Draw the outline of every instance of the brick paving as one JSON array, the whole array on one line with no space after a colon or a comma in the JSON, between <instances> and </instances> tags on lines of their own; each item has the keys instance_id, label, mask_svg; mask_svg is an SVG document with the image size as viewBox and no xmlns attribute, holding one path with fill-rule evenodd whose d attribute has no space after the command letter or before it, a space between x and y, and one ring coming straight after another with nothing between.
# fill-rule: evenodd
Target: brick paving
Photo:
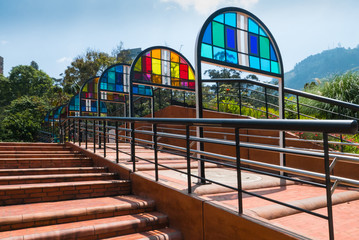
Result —
<instances>
[{"instance_id":1,"label":"brick paving","mask_svg":"<svg viewBox=\"0 0 359 240\"><path fill-rule=\"evenodd\" d=\"M283 228L313 239L328 239L328 223L326 220L304 213L295 214L266 221ZM359 239L359 200L333 205L335 234L336 239ZM255 189L249 190L260 195L273 198L280 201L287 202L315 197L321 196L325 195L325 189L306 185L289 185L279 186ZM202 195L201 197L208 201L215 203L233 210L237 210L238 200L236 192L221 192L218 193ZM186 178L182 175L169 170L160 170L160 182L181 190L187 190L187 185ZM273 203L243 193L243 203L245 211L253 208L273 205ZM163 164L185 163L184 159L182 160L176 156L172 158L167 154L159 153L159 162ZM154 154L152 150L139 148L135 150L139 156L149 159L153 159ZM107 150L107 158L115 162L115 150ZM141 175L154 179L154 171L141 171ZM125 162L129 157L120 158L120 164L127 167L133 165ZM320 213L326 215L327 208L314 209L314 212ZM192 178L192 188L202 188L196 184L197 181ZM140 161L136 165L151 165L151 163ZM341 193L348 190L343 188L337 189L335 193ZM103 153L103 149L96 149L96 153L101 156ZM121 148L129 153L130 149L126 146ZM263 180L268 180L268 177L259 175ZM215 168L214 170L222 171L222 168Z\"/></svg>"}]
</instances>

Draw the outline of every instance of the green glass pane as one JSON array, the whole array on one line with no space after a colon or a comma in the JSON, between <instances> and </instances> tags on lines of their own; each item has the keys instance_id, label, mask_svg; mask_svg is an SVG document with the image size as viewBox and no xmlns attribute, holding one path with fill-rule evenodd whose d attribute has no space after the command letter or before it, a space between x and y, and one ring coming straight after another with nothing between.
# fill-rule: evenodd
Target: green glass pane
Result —
<instances>
[{"instance_id":1,"label":"green glass pane","mask_svg":"<svg viewBox=\"0 0 359 240\"><path fill-rule=\"evenodd\" d=\"M213 37L213 45L224 48L225 47L225 43L224 26L225 25L215 22L212 23L213 29L213 33L212 31Z\"/></svg>"},{"instance_id":2,"label":"green glass pane","mask_svg":"<svg viewBox=\"0 0 359 240\"><path fill-rule=\"evenodd\" d=\"M276 73L279 74L280 73L279 70L279 66L278 62L271 61L271 71L272 73Z\"/></svg>"},{"instance_id":3,"label":"green glass pane","mask_svg":"<svg viewBox=\"0 0 359 240\"><path fill-rule=\"evenodd\" d=\"M268 59L270 58L270 46L269 39L265 37L262 37L261 35L260 40L260 57Z\"/></svg>"},{"instance_id":4,"label":"green glass pane","mask_svg":"<svg viewBox=\"0 0 359 240\"><path fill-rule=\"evenodd\" d=\"M137 61L135 65L135 66L134 70L138 72L142 72L142 67L141 66L142 60L141 62L142 58L141 60L142 57L140 57Z\"/></svg>"},{"instance_id":5,"label":"green glass pane","mask_svg":"<svg viewBox=\"0 0 359 240\"><path fill-rule=\"evenodd\" d=\"M213 58L212 47L211 45L203 44L202 42L201 52L201 56L203 57L212 59Z\"/></svg>"},{"instance_id":6,"label":"green glass pane","mask_svg":"<svg viewBox=\"0 0 359 240\"><path fill-rule=\"evenodd\" d=\"M114 84L115 82L115 72L109 72L108 75L108 83L110 83Z\"/></svg>"}]
</instances>

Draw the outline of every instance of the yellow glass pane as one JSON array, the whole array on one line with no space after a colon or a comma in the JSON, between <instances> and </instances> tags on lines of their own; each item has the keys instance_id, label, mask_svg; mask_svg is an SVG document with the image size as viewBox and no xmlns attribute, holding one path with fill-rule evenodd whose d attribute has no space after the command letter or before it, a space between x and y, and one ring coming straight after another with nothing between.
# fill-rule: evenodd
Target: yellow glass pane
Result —
<instances>
[{"instance_id":1,"label":"yellow glass pane","mask_svg":"<svg viewBox=\"0 0 359 240\"><path fill-rule=\"evenodd\" d=\"M161 49L156 49L152 50L152 58L162 59L161 58Z\"/></svg>"},{"instance_id":2,"label":"yellow glass pane","mask_svg":"<svg viewBox=\"0 0 359 240\"><path fill-rule=\"evenodd\" d=\"M178 78L179 78L180 75L178 74L180 73L179 70L179 63L177 63L171 62L171 77Z\"/></svg>"},{"instance_id":3,"label":"yellow glass pane","mask_svg":"<svg viewBox=\"0 0 359 240\"><path fill-rule=\"evenodd\" d=\"M152 73L154 74L161 75L161 60L152 58Z\"/></svg>"},{"instance_id":4,"label":"yellow glass pane","mask_svg":"<svg viewBox=\"0 0 359 240\"><path fill-rule=\"evenodd\" d=\"M161 80L161 76L159 75L152 75L152 82L156 84L161 84L162 83Z\"/></svg>"},{"instance_id":5,"label":"yellow glass pane","mask_svg":"<svg viewBox=\"0 0 359 240\"><path fill-rule=\"evenodd\" d=\"M136 63L135 66L134 70L138 72L142 72L142 63L141 65L142 61L142 57L140 57Z\"/></svg>"},{"instance_id":6,"label":"yellow glass pane","mask_svg":"<svg viewBox=\"0 0 359 240\"><path fill-rule=\"evenodd\" d=\"M179 62L180 60L179 55L173 52L171 52L171 62Z\"/></svg>"},{"instance_id":7,"label":"yellow glass pane","mask_svg":"<svg viewBox=\"0 0 359 240\"><path fill-rule=\"evenodd\" d=\"M192 80L194 80L195 79L194 74L192 70L192 69L189 68L189 78L187 79Z\"/></svg>"},{"instance_id":8,"label":"yellow glass pane","mask_svg":"<svg viewBox=\"0 0 359 240\"><path fill-rule=\"evenodd\" d=\"M88 92L88 84L85 84L85 85L82 91L84 92Z\"/></svg>"}]
</instances>

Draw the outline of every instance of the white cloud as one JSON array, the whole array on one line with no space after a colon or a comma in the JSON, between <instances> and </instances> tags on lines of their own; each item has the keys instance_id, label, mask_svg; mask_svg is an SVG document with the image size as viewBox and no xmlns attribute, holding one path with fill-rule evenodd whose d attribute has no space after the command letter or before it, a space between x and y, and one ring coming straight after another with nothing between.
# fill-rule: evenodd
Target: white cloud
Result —
<instances>
[{"instance_id":1,"label":"white cloud","mask_svg":"<svg viewBox=\"0 0 359 240\"><path fill-rule=\"evenodd\" d=\"M5 40L1 40L0 43L1 45L5 45L9 43L9 42Z\"/></svg>"},{"instance_id":2,"label":"white cloud","mask_svg":"<svg viewBox=\"0 0 359 240\"><path fill-rule=\"evenodd\" d=\"M71 62L72 60L72 58L67 57L63 57L59 59L55 62L62 63L67 62Z\"/></svg>"},{"instance_id":3,"label":"white cloud","mask_svg":"<svg viewBox=\"0 0 359 240\"><path fill-rule=\"evenodd\" d=\"M258 3L259 0L159 0L162 2L170 2L175 3L181 6L183 9L188 10L189 8L193 8L199 13L204 15L212 12L218 8L220 7L227 6L232 6L239 7L247 9L252 7L253 6Z\"/></svg>"}]
</instances>

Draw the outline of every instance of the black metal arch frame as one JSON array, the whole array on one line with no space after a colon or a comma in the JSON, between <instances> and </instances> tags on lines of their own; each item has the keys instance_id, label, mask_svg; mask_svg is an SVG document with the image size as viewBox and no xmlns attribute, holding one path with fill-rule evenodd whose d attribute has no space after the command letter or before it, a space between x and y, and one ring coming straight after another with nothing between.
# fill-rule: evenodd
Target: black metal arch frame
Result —
<instances>
[{"instance_id":1,"label":"black metal arch frame","mask_svg":"<svg viewBox=\"0 0 359 240\"><path fill-rule=\"evenodd\" d=\"M196 87L197 103L196 101L197 109L197 118L203 118L202 85L202 68L201 66L202 62L218 66L226 67L241 70L248 72L255 73L267 76L276 78L279 80L280 90L280 102L282 102L280 114L284 119L284 104L283 106L284 98L283 90L284 88L284 81L283 64L281 55L277 44L273 36L269 30L263 22L257 17L251 13L243 9L235 7L226 7L218 10L209 16L203 25L197 37L195 48L195 52L196 76ZM280 65L280 74L271 73L260 70L231 63L201 57L201 45L204 34L207 27L209 23L213 21L215 17L219 15L228 12L239 12L244 14L250 17L260 24L266 32L270 40L277 55L278 61Z\"/></svg>"},{"instance_id":2,"label":"black metal arch frame","mask_svg":"<svg viewBox=\"0 0 359 240\"><path fill-rule=\"evenodd\" d=\"M150 51L157 49L162 49L167 50L173 52L177 54L186 61L186 62L189 66L195 75L196 73L192 65L185 56L179 52L171 48L164 46L154 46L146 49L139 53L132 63L130 70L130 75L129 96L129 117L134 117L133 92L133 84L138 84L162 88L175 90L184 91L194 92L195 90L180 88L182 87L180 87L158 84L148 82L134 81L134 69L136 64L140 57L144 56L144 54ZM195 80L196 82L196 77Z\"/></svg>"},{"instance_id":3,"label":"black metal arch frame","mask_svg":"<svg viewBox=\"0 0 359 240\"><path fill-rule=\"evenodd\" d=\"M79 94L78 92L79 96L79 113L81 117L83 112L82 110L82 106L81 101L82 100L81 96L84 86L90 82L95 80L95 79L100 77L96 76L93 76L95 77L92 77L85 82L83 84L80 89ZM100 103L97 98L96 102L98 110L97 113L98 115L100 112ZM98 92L99 94L99 90L98 88ZM98 82L100 80L99 78ZM75 94L74 98L76 96ZM105 101L104 104L106 104ZM98 116L100 116L99 114Z\"/></svg>"},{"instance_id":4,"label":"black metal arch frame","mask_svg":"<svg viewBox=\"0 0 359 240\"><path fill-rule=\"evenodd\" d=\"M107 91L102 90L102 91L100 89L101 80L106 72L110 69L114 67L122 65L122 66L126 66L131 67L131 65L126 63L117 63L115 64L114 64L105 69L101 75L98 82L98 105L99 105L101 101L105 102L109 102L109 101L101 100L101 92L107 92L112 93L118 94L129 95L129 93L125 92ZM135 94L135 96L138 96L146 98L153 98L153 94L152 96L139 94ZM113 103L124 104L126 112L127 112L127 107L126 100L123 102L110 102ZM129 71L129 85L131 81L130 73ZM98 116L100 116L100 109L98 109Z\"/></svg>"}]
</instances>

